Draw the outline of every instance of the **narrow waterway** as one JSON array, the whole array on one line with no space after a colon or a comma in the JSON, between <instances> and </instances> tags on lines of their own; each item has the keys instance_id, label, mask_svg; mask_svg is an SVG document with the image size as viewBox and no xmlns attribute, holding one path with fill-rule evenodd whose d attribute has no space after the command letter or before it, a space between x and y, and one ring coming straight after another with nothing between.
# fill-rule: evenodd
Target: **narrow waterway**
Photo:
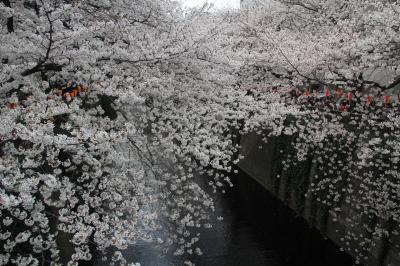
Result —
<instances>
[{"instance_id":1,"label":"narrow waterway","mask_svg":"<svg viewBox=\"0 0 400 266\"><path fill-rule=\"evenodd\" d=\"M348 266L353 265L353 259L345 253L341 252L331 241L323 239L317 230L310 228L302 218L296 217L294 213L244 173L240 173L232 178L235 186L224 194L217 194L215 202L217 211L215 216L221 216L225 219L219 223L216 219L212 229L202 231L200 246L204 254L200 256L194 255L188 258L199 266L329 266ZM149 244L143 244L124 252L130 260L140 261L142 266L162 266L183 265L187 258L172 256L160 256L158 251Z\"/></svg>"}]
</instances>

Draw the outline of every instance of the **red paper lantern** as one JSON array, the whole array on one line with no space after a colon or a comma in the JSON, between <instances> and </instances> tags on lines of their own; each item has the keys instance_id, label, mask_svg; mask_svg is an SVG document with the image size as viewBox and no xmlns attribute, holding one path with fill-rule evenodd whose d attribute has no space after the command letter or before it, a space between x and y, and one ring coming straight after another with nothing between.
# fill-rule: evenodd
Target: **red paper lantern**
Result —
<instances>
[{"instance_id":1,"label":"red paper lantern","mask_svg":"<svg viewBox=\"0 0 400 266\"><path fill-rule=\"evenodd\" d=\"M353 98L353 96L352 92L349 92L348 95L347 99L348 97L348 101L350 101L351 102Z\"/></svg>"},{"instance_id":2,"label":"red paper lantern","mask_svg":"<svg viewBox=\"0 0 400 266\"><path fill-rule=\"evenodd\" d=\"M8 108L12 109L16 109L18 105L17 103L10 103L6 106L8 106Z\"/></svg>"},{"instance_id":3,"label":"red paper lantern","mask_svg":"<svg viewBox=\"0 0 400 266\"><path fill-rule=\"evenodd\" d=\"M386 95L385 97L385 101L386 105L389 105L390 104L390 100L391 96L390 95Z\"/></svg>"},{"instance_id":4,"label":"red paper lantern","mask_svg":"<svg viewBox=\"0 0 400 266\"><path fill-rule=\"evenodd\" d=\"M370 95L369 94L367 100L368 98L368 105L371 105L373 101L373 97Z\"/></svg>"},{"instance_id":5,"label":"red paper lantern","mask_svg":"<svg viewBox=\"0 0 400 266\"><path fill-rule=\"evenodd\" d=\"M325 92L325 96L328 97L330 97L331 94L329 88L327 88Z\"/></svg>"}]
</instances>

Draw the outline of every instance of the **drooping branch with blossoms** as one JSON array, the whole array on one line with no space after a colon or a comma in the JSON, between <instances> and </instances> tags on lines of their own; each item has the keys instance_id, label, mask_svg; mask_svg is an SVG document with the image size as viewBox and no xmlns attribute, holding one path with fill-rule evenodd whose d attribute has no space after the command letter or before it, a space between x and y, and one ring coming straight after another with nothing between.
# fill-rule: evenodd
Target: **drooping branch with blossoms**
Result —
<instances>
[{"instance_id":1,"label":"drooping branch with blossoms","mask_svg":"<svg viewBox=\"0 0 400 266\"><path fill-rule=\"evenodd\" d=\"M245 97L242 91L231 88L235 85L234 70L238 64L223 51L223 40L217 35L229 25L229 18L212 15L205 10L198 10L184 16L179 6L169 1L42 1L4 1L0 4L1 20L0 118L2 125L0 132L0 173L1 247L0 264L28 265L53 263L74 265L92 259L94 254L103 253L104 259L114 263L126 263L118 250L112 257L109 251L126 249L139 241L152 241L162 247L178 244L176 254L188 253L198 240L195 228L209 227L208 221L213 208L212 198L194 179L194 171L207 172L210 179L206 182L216 191L228 181L227 177L212 170L227 171L231 169L231 158L238 147L225 135L249 114L248 107L257 104L251 97Z\"/></svg>"}]
</instances>

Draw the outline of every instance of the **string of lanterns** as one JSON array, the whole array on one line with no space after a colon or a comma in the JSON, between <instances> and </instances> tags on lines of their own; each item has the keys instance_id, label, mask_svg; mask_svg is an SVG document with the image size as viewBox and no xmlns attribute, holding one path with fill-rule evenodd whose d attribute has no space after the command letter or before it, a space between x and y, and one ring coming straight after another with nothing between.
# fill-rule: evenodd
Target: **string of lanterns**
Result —
<instances>
[{"instance_id":1,"label":"string of lanterns","mask_svg":"<svg viewBox=\"0 0 400 266\"><path fill-rule=\"evenodd\" d=\"M354 100L354 94L352 91L346 92L342 89L335 89L333 95L333 97L343 100L347 100L351 104ZM289 95L299 97L304 95L307 98L311 97L311 91L308 87L304 92L297 88L294 90L289 90ZM383 100L386 106L389 107L392 102L393 96L389 94L385 94L383 98ZM373 95L367 93L366 98L366 103L370 106L371 106L376 102ZM326 88L323 94L323 97L328 98L332 97L332 93L330 88ZM320 98L320 94L321 95L317 89L313 89L314 97L316 98ZM400 104L400 95L397 95L397 103Z\"/></svg>"},{"instance_id":2,"label":"string of lanterns","mask_svg":"<svg viewBox=\"0 0 400 266\"><path fill-rule=\"evenodd\" d=\"M65 100L70 101L74 98L81 95L81 93L86 92L88 91L88 87L81 85L73 83L66 86L58 88L53 90L51 94L47 96L47 100L52 100L56 94L56 96L60 96ZM16 109L21 103L18 98L19 97L14 97L7 103L7 107L11 109ZM31 94L21 101L23 102L23 101L31 99Z\"/></svg>"}]
</instances>

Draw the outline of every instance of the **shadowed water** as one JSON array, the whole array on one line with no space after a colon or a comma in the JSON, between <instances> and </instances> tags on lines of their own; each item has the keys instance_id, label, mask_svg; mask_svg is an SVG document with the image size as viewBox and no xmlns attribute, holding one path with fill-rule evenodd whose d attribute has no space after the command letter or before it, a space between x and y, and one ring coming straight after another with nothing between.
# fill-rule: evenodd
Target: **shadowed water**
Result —
<instances>
[{"instance_id":1,"label":"shadowed water","mask_svg":"<svg viewBox=\"0 0 400 266\"><path fill-rule=\"evenodd\" d=\"M223 221L214 220L212 229L205 230L201 233L200 246L204 254L200 256L194 255L187 257L177 257L172 255L160 256L159 251L147 243L142 243L124 252L129 261L139 261L142 266L158 266L181 265L188 259L200 266L313 266L349 266L354 264L351 257L345 253L340 252L338 247L328 240L324 240L317 230L309 228L303 219L295 216L293 212L273 197L257 183L243 173L232 178L235 186L225 194L215 194L216 217L220 216L225 217ZM96 265L105 265L97 261Z\"/></svg>"}]
</instances>

